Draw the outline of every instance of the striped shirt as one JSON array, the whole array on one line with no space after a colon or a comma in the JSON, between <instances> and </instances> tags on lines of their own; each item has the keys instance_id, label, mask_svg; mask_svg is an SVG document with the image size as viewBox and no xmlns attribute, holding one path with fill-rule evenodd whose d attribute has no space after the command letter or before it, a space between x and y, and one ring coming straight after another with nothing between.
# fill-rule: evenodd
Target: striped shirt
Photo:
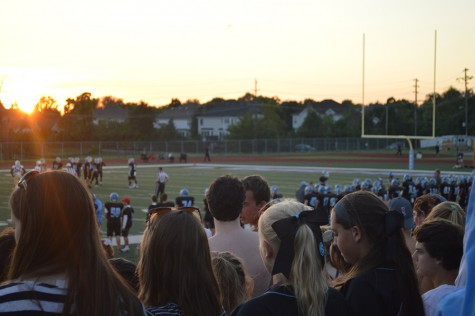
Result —
<instances>
[{"instance_id":1,"label":"striped shirt","mask_svg":"<svg viewBox=\"0 0 475 316\"><path fill-rule=\"evenodd\" d=\"M171 303L158 307L150 307L146 308L147 314L147 316L181 316L182 312L181 308L177 305L173 303Z\"/></svg>"},{"instance_id":2,"label":"striped shirt","mask_svg":"<svg viewBox=\"0 0 475 316\"><path fill-rule=\"evenodd\" d=\"M0 286L0 315L61 315L66 297L67 291L67 286L62 282L57 282L57 286L43 283L39 283L35 281L26 280L24 281L12 281Z\"/></svg>"}]
</instances>

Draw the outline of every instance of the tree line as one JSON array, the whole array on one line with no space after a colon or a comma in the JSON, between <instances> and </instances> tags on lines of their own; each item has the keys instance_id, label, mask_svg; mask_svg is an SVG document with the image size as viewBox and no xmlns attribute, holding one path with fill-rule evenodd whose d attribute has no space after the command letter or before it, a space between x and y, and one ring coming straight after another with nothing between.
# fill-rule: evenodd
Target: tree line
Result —
<instances>
[{"instance_id":1,"label":"tree line","mask_svg":"<svg viewBox=\"0 0 475 316\"><path fill-rule=\"evenodd\" d=\"M189 105L196 105L198 109L192 120L190 139L202 139L198 133L196 117L217 106L225 106L231 104L254 105L257 110L248 112L235 124L229 127L227 139L238 139L340 137L357 137L361 135L362 106L349 100L338 103L332 100L317 101L310 99L302 101L282 101L276 97L255 96L249 93L237 99L215 98L201 105L198 100L188 100L184 102L174 98L167 106L156 107L141 101L137 103L126 103L122 99L110 96L95 99L90 92L86 92L74 98L67 99L62 113L59 109L59 105L53 98L46 96L41 98L30 115L23 113L14 105L7 109L0 103L1 142L32 141L95 141L178 140L183 138L175 128L172 120L159 128L154 128L154 121L161 112L174 107ZM403 99L388 98L385 103L375 102L364 107L365 127L365 134L392 135L409 135L432 136L433 96L429 94L422 103L416 106L413 102ZM471 92L467 97L460 91L452 87L443 93L435 95L436 105L435 113L436 125L436 136L465 134L465 102L467 102L468 134L475 135L475 99ZM119 109L126 114L123 120L97 120L94 114L97 109ZM299 113L304 109L308 109L308 115L299 128L295 131L292 126L292 115ZM326 114L318 109L330 109L338 107L338 118Z\"/></svg>"}]
</instances>

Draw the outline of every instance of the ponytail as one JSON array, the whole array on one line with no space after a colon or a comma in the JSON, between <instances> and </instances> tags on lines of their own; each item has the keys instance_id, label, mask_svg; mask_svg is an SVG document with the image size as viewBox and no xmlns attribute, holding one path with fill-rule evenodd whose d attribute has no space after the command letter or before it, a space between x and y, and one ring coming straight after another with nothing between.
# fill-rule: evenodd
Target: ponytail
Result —
<instances>
[{"instance_id":1,"label":"ponytail","mask_svg":"<svg viewBox=\"0 0 475 316\"><path fill-rule=\"evenodd\" d=\"M302 224L299 228L296 234L294 244L294 259L291 268L289 280L293 287L299 309L304 316L324 316L326 303L327 299L326 295L328 287L326 276L323 272L323 267L322 262L318 258L320 255L314 235L311 229L306 224Z\"/></svg>"}]
</instances>

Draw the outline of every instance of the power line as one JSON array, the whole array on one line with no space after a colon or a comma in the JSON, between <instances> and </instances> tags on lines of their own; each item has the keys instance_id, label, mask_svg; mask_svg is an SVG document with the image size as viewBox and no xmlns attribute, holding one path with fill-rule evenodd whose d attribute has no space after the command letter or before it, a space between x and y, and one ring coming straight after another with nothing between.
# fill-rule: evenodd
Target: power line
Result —
<instances>
[{"instance_id":1,"label":"power line","mask_svg":"<svg viewBox=\"0 0 475 316\"><path fill-rule=\"evenodd\" d=\"M465 128L465 134L467 137L468 133L468 83L472 78L473 80L473 76L468 76L467 73L469 69L465 68L463 71L464 73L464 77L460 78L457 78L457 80L462 80L464 81L465 91L465 116L464 126Z\"/></svg>"}]
</instances>

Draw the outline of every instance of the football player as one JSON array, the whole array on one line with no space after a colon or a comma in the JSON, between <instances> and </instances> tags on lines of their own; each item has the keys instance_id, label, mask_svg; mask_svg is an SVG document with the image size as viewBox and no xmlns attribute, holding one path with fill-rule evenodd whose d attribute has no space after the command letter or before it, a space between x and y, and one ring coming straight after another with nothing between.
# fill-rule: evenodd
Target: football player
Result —
<instances>
[{"instance_id":1,"label":"football player","mask_svg":"<svg viewBox=\"0 0 475 316\"><path fill-rule=\"evenodd\" d=\"M65 166L66 167L62 169L62 170L72 174L76 176L77 176L77 175L76 171L72 168L72 166L70 162L67 162Z\"/></svg>"},{"instance_id":2,"label":"football player","mask_svg":"<svg viewBox=\"0 0 475 316\"><path fill-rule=\"evenodd\" d=\"M53 162L52 166L53 170L61 170L63 166L62 161L61 163L61 159L60 157L56 157L54 161Z\"/></svg>"},{"instance_id":3,"label":"football player","mask_svg":"<svg viewBox=\"0 0 475 316\"><path fill-rule=\"evenodd\" d=\"M175 200L176 206L179 207L190 207L194 205L194 197L190 196L189 193L188 189L184 188L181 191L180 189L179 195Z\"/></svg>"},{"instance_id":4,"label":"football player","mask_svg":"<svg viewBox=\"0 0 475 316\"><path fill-rule=\"evenodd\" d=\"M120 252L125 253L123 252L128 252L130 251L129 244L128 233L132 224L132 214L134 213L134 209L131 207L130 202L130 198L125 196L122 200L123 204L124 202L124 207L122 211L122 227L121 229L122 235L124 239L124 248L120 249Z\"/></svg>"},{"instance_id":5,"label":"football player","mask_svg":"<svg viewBox=\"0 0 475 316\"><path fill-rule=\"evenodd\" d=\"M99 183L100 185L102 184L103 176L103 166L107 165L103 162L103 161L102 157L97 157L98 162L97 165L97 170L99 179Z\"/></svg>"},{"instance_id":6,"label":"football player","mask_svg":"<svg viewBox=\"0 0 475 316\"><path fill-rule=\"evenodd\" d=\"M26 172L25 168L21 164L19 160L16 160L14 164L11 168L10 172L13 178L14 184L14 185L18 185L17 184L21 178Z\"/></svg>"},{"instance_id":7,"label":"football player","mask_svg":"<svg viewBox=\"0 0 475 316\"><path fill-rule=\"evenodd\" d=\"M107 224L107 235L108 239L112 241L112 237L115 235L117 245L117 249L120 250L120 246L121 242L120 238L121 234L121 215L124 204L121 202L119 202L119 197L118 193L114 192L110 194L110 202L106 202L104 206L104 212L106 216Z\"/></svg>"},{"instance_id":8,"label":"football player","mask_svg":"<svg viewBox=\"0 0 475 316\"><path fill-rule=\"evenodd\" d=\"M73 157L72 168L75 170L78 177L81 177L81 172L82 164L79 157L75 157L74 159Z\"/></svg>"},{"instance_id":9,"label":"football player","mask_svg":"<svg viewBox=\"0 0 475 316\"><path fill-rule=\"evenodd\" d=\"M128 180L129 188L131 189L138 188L138 183L136 177L136 166L135 159L133 158L129 158L128 163L129 168L128 169Z\"/></svg>"}]
</instances>

